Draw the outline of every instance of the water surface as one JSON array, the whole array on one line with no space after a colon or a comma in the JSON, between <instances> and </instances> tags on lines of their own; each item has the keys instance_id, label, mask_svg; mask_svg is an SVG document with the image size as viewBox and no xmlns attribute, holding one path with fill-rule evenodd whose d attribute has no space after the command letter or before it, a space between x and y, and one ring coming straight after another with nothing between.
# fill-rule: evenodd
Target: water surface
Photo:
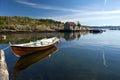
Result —
<instances>
[{"instance_id":1,"label":"water surface","mask_svg":"<svg viewBox=\"0 0 120 80\"><path fill-rule=\"evenodd\" d=\"M50 49L45 51L36 53L29 56L26 56L22 58L19 58L14 55L9 48L5 51L6 60L10 76L10 80L120 80L120 44L120 40L119 35L120 37L120 31L118 30L119 31L106 30L106 32L97 34L94 34L86 32L68 33L34 33L28 34L30 33L18 34L6 34L7 36L7 40L5 40L1 39L0 49L2 49L8 46L8 42L10 41L13 43L22 43L32 41L39 39L43 37L49 37L56 36L60 39L61 43L60 44L56 44L56 47Z\"/></svg>"}]
</instances>

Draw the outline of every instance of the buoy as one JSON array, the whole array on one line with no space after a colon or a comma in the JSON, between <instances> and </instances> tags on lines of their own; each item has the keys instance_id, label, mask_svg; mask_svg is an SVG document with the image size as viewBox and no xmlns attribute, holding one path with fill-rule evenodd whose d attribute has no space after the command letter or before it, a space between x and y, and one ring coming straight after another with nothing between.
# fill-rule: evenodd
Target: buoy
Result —
<instances>
[{"instance_id":1,"label":"buoy","mask_svg":"<svg viewBox=\"0 0 120 80\"><path fill-rule=\"evenodd\" d=\"M2 35L2 37L1 35L2 39L6 40L4 39L6 39L6 35Z\"/></svg>"}]
</instances>

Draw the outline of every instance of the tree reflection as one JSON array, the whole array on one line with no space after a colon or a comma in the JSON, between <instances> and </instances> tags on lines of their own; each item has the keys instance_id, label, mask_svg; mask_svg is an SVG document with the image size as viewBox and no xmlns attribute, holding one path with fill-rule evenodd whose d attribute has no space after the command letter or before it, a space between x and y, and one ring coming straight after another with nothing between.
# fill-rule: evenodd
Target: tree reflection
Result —
<instances>
[{"instance_id":1,"label":"tree reflection","mask_svg":"<svg viewBox=\"0 0 120 80\"><path fill-rule=\"evenodd\" d=\"M5 44L10 42L13 43L23 43L33 41L39 40L43 38L46 38L55 37L55 36L59 38L63 38L68 41L71 41L76 39L80 39L81 35L85 35L89 33L89 31L81 31L79 32L45 32L41 33L43 32L39 33L6 33L5 36L6 34L6 39L3 40L1 37L0 42L0 43ZM2 36L1 33L0 36Z\"/></svg>"}]
</instances>

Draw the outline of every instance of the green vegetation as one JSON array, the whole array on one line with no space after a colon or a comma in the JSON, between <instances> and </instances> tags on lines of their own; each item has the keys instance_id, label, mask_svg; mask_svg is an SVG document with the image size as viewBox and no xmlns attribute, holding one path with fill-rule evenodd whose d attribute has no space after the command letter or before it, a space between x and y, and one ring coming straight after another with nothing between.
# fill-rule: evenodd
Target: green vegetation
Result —
<instances>
[{"instance_id":1,"label":"green vegetation","mask_svg":"<svg viewBox=\"0 0 120 80\"><path fill-rule=\"evenodd\" d=\"M77 20L77 25L80 29L81 25L79 21L78 22Z\"/></svg>"},{"instance_id":2,"label":"green vegetation","mask_svg":"<svg viewBox=\"0 0 120 80\"><path fill-rule=\"evenodd\" d=\"M62 22L53 20L51 19L35 19L27 17L13 16L0 16L0 31L54 31L59 28L62 28L64 24Z\"/></svg>"}]
</instances>

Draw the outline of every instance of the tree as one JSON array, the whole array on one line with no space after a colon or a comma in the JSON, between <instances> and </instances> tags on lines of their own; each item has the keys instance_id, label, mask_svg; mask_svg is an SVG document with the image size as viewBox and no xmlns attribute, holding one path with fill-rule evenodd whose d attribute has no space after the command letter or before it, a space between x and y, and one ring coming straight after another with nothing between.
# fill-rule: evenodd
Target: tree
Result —
<instances>
[{"instance_id":1,"label":"tree","mask_svg":"<svg viewBox=\"0 0 120 80\"><path fill-rule=\"evenodd\" d=\"M79 21L78 22L77 20L77 25L80 29L81 25Z\"/></svg>"}]
</instances>

